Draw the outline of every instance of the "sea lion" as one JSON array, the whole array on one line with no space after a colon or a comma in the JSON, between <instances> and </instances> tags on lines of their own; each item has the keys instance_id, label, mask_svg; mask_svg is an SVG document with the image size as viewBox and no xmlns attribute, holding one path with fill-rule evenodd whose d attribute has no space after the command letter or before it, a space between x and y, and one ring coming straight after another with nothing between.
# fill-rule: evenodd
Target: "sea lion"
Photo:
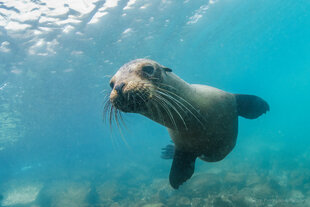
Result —
<instances>
[{"instance_id":1,"label":"sea lion","mask_svg":"<svg viewBox=\"0 0 310 207\"><path fill-rule=\"evenodd\" d=\"M118 125L118 116L120 112L137 113L141 114L166 127L174 144L165 149L169 158L169 152L173 154L173 160L169 178L171 186L176 189L183 183L191 177L194 172L195 161L197 157L205 161L212 162L220 161L231 152L235 145L238 131L238 115L250 119L254 119L270 110L267 102L257 96L251 95L232 94L216 88L204 85L190 84L186 82L173 73L171 69L149 59L136 59L122 66L110 80L110 85L112 90L108 98L105 110L110 117L110 123L114 116Z\"/></svg>"}]
</instances>

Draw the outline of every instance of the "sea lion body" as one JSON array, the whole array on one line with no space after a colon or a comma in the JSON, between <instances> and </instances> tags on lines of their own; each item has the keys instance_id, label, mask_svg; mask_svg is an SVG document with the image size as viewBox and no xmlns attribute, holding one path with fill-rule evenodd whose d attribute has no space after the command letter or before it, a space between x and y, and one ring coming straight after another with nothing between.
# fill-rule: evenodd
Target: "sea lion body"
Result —
<instances>
[{"instance_id":1,"label":"sea lion body","mask_svg":"<svg viewBox=\"0 0 310 207\"><path fill-rule=\"evenodd\" d=\"M189 113L185 116L182 114L186 122L187 130L184 125L184 124L177 114L173 114L177 122L177 128L174 127L172 123L168 121L170 125L167 128L176 148L182 150L197 153L200 158L206 161L218 161L224 158L233 148L235 146L238 129L238 118L235 95L216 88L204 85L194 84L190 84L186 82L173 73L167 73L162 82L167 83L180 90L173 93L176 93L192 105L191 110L199 111L199 120L197 119ZM147 115L148 117L152 119L152 115ZM167 116L166 120L170 120ZM184 111L180 111L181 114Z\"/></svg>"},{"instance_id":2,"label":"sea lion body","mask_svg":"<svg viewBox=\"0 0 310 207\"><path fill-rule=\"evenodd\" d=\"M190 85L191 89L191 92L183 96L190 97L186 100L191 103L199 112L202 118L203 126L193 117L190 121L192 126L186 130L180 130L168 128L169 133L177 149L194 152L198 154L199 158L211 162L218 161L222 159L234 148L236 141L238 129L238 115L236 109L236 101L234 95L212 87L202 85L198 85Z\"/></svg>"},{"instance_id":3,"label":"sea lion body","mask_svg":"<svg viewBox=\"0 0 310 207\"><path fill-rule=\"evenodd\" d=\"M270 109L266 101L256 96L232 94L216 88L204 85L190 84L186 82L173 73L171 69L167 68L152 60L144 59L138 59L123 65L112 78L110 82L112 89L110 96L110 101L112 105L111 111L115 108L124 112L139 113L167 127L169 133L175 145L173 153L173 161L169 177L171 186L176 189L184 182L191 177L194 172L194 165L197 157L203 160L211 162L222 160L235 147L238 130L238 116L241 116L252 119L258 117Z\"/></svg>"}]
</instances>

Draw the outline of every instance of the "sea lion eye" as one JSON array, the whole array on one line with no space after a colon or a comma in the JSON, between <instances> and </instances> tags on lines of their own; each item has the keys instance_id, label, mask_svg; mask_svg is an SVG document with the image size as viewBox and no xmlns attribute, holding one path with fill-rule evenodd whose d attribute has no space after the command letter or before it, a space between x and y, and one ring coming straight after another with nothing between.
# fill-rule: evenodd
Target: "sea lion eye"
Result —
<instances>
[{"instance_id":1,"label":"sea lion eye","mask_svg":"<svg viewBox=\"0 0 310 207\"><path fill-rule=\"evenodd\" d=\"M110 82L110 86L113 90L114 86L114 82Z\"/></svg>"},{"instance_id":2,"label":"sea lion eye","mask_svg":"<svg viewBox=\"0 0 310 207\"><path fill-rule=\"evenodd\" d=\"M150 75L152 75L154 71L154 67L149 65L145 66L143 66L142 69L142 71Z\"/></svg>"}]
</instances>

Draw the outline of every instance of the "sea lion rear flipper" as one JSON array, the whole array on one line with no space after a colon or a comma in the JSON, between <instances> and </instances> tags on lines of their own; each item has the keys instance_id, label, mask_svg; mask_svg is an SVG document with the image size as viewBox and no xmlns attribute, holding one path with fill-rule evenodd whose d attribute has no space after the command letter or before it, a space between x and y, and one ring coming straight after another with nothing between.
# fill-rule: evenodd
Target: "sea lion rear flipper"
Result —
<instances>
[{"instance_id":1,"label":"sea lion rear flipper","mask_svg":"<svg viewBox=\"0 0 310 207\"><path fill-rule=\"evenodd\" d=\"M169 179L171 185L174 189L178 189L181 184L182 184L192 176L194 172L195 165L195 161L197 157L194 153L186 152L175 149L174 157L170 172Z\"/></svg>"},{"instance_id":2,"label":"sea lion rear flipper","mask_svg":"<svg viewBox=\"0 0 310 207\"><path fill-rule=\"evenodd\" d=\"M244 118L253 119L257 118L264 113L265 113L270 110L270 108L267 102L258 96L252 95L235 94L237 105L237 107L238 115L244 117Z\"/></svg>"}]
</instances>

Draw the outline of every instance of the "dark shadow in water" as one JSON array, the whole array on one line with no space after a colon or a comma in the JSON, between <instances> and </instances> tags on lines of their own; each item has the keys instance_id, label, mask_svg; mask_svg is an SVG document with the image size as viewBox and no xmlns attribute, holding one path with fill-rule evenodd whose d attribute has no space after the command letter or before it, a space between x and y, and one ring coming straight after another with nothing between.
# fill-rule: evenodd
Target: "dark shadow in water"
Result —
<instances>
[{"instance_id":1,"label":"dark shadow in water","mask_svg":"<svg viewBox=\"0 0 310 207\"><path fill-rule=\"evenodd\" d=\"M53 200L52 196L51 196L46 193L44 193L44 187L40 192L37 198L37 203L41 206L48 207L52 206L52 198Z\"/></svg>"},{"instance_id":2,"label":"dark shadow in water","mask_svg":"<svg viewBox=\"0 0 310 207\"><path fill-rule=\"evenodd\" d=\"M92 182L90 187L90 191L87 196L86 198L86 202L92 206L97 206L98 204L98 207L100 203L100 199L98 193L97 193L95 184Z\"/></svg>"},{"instance_id":3,"label":"dark shadow in water","mask_svg":"<svg viewBox=\"0 0 310 207\"><path fill-rule=\"evenodd\" d=\"M2 201L4 197L1 193L0 195L0 207L2 207Z\"/></svg>"}]
</instances>

